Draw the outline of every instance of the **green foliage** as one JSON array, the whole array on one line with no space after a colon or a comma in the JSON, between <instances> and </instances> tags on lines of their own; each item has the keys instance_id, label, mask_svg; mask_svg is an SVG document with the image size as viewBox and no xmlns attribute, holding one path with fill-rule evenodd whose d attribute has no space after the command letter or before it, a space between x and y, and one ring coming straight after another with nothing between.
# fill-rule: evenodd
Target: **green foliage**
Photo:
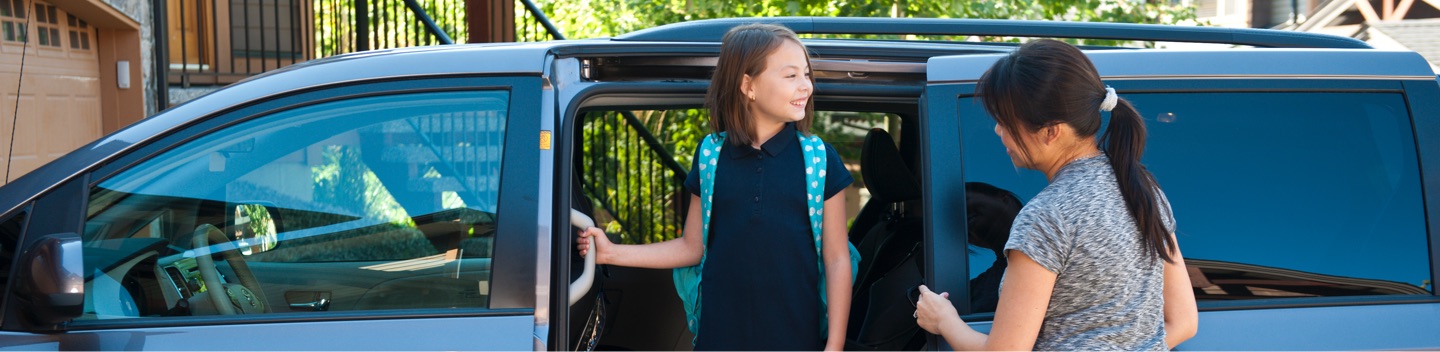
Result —
<instances>
[{"instance_id":1,"label":"green foliage","mask_svg":"<svg viewBox=\"0 0 1440 352\"><path fill-rule=\"evenodd\" d=\"M248 219L246 226L247 233L245 235L251 237L246 240L251 241L249 250L255 252L261 252L274 248L277 240L277 235L274 221L271 213L264 205L256 204L240 204L236 206L237 218L244 217Z\"/></svg>"},{"instance_id":2,"label":"green foliage","mask_svg":"<svg viewBox=\"0 0 1440 352\"><path fill-rule=\"evenodd\" d=\"M322 163L311 168L314 185L313 192L313 203L345 207L344 214L329 214L320 212L280 209L280 216L287 230L306 229L348 221L361 221L369 225L361 227L289 240L278 245L275 249L253 255L250 260L294 262L395 260L416 258L434 254L436 250L410 217L373 173L361 160L359 151L352 147L336 145L325 146L321 154Z\"/></svg>"},{"instance_id":3,"label":"green foliage","mask_svg":"<svg viewBox=\"0 0 1440 352\"><path fill-rule=\"evenodd\" d=\"M371 170L361 161L359 151L352 147L335 145L325 147L321 155L323 163L312 168L314 183L314 199L316 203L339 205L351 205L359 208L347 210L365 214L365 218L376 219L394 223L398 225L413 227L414 223L409 216Z\"/></svg>"},{"instance_id":4,"label":"green foliage","mask_svg":"<svg viewBox=\"0 0 1440 352\"><path fill-rule=\"evenodd\" d=\"M1177 24L1197 24L1194 7L1156 1L1100 0L993 0L971 1L946 0L930 1L905 0L879 1L762 0L758 1L684 0L539 0L539 4L568 38L575 39L614 36L659 25L710 18L796 16L847 17L892 17L1006 19ZM1076 44L1115 44L1107 41L1081 41ZM1008 41L1010 38L979 38L990 41Z\"/></svg>"}]
</instances>

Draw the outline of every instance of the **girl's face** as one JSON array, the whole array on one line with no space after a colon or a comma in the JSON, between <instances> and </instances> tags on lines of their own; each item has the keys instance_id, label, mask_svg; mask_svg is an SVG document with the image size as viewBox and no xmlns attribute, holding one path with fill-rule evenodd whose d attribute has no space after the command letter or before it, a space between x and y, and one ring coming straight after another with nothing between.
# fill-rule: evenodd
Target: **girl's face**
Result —
<instances>
[{"instance_id":1,"label":"girl's face","mask_svg":"<svg viewBox=\"0 0 1440 352\"><path fill-rule=\"evenodd\" d=\"M750 116L757 122L783 123L803 120L806 116L806 106L813 91L813 86L810 78L811 74L807 59L807 54L799 44L786 39L783 44L767 56L763 71L752 77L747 74L742 83L742 91L748 101L753 96L747 107Z\"/></svg>"}]
</instances>

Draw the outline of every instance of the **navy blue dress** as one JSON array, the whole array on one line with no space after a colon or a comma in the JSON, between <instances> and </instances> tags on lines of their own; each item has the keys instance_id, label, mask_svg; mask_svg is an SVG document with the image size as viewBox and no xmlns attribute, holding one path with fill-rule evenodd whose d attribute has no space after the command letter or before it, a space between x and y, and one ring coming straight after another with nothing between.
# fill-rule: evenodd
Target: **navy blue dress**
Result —
<instances>
[{"instance_id":1,"label":"navy blue dress","mask_svg":"<svg viewBox=\"0 0 1440 352\"><path fill-rule=\"evenodd\" d=\"M822 350L827 336L821 336L819 328L822 313L818 286L820 281L817 253L808 219L802 146L791 123L759 148L737 146L726 140L718 159L707 254L700 291L703 302L695 350ZM826 200L854 182L839 156L827 143ZM692 194L700 195L698 168L692 163L685 185Z\"/></svg>"}]
</instances>

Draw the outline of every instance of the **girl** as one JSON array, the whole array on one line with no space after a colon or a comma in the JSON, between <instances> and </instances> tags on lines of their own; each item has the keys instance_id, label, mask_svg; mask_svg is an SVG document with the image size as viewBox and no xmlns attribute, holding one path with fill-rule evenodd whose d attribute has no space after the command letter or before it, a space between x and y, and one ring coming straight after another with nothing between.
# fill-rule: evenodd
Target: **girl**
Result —
<instances>
[{"instance_id":1,"label":"girl","mask_svg":"<svg viewBox=\"0 0 1440 352\"><path fill-rule=\"evenodd\" d=\"M1005 247L1008 262L990 335L972 330L957 314L944 293L938 295L923 287L916 314L919 324L929 332L942 335L953 348L967 350L1163 350L1172 348L1196 334L1198 315L1183 259L1174 236L1174 221L1167 200L1150 173L1139 162L1145 143L1145 128L1138 111L1102 83L1092 63L1079 49L1053 39L1029 42L994 64L980 79L976 91L997 124L995 128L1015 166L1044 172L1050 184L1025 206L1015 220ZM1103 111L1111 111L1111 120L1103 138L1104 152L1095 138Z\"/></svg>"},{"instance_id":2,"label":"girl","mask_svg":"<svg viewBox=\"0 0 1440 352\"><path fill-rule=\"evenodd\" d=\"M583 256L593 238L598 263L647 268L691 267L703 262L699 296L703 298L696 330L696 350L838 350L844 347L852 278L843 189L853 181L840 158L828 144L823 144L826 164L820 172L825 175L822 229L823 272L817 261L817 246L812 230L806 180L807 173L800 133L808 133L813 117L813 79L807 53L795 33L785 27L759 24L735 27L723 37L719 58L705 101L711 112L710 128L726 134L715 165L700 165L701 152L697 152L685 184L692 194L682 238L646 245L613 245L598 228L584 230L577 244ZM715 166L708 234L702 233L701 169Z\"/></svg>"}]
</instances>

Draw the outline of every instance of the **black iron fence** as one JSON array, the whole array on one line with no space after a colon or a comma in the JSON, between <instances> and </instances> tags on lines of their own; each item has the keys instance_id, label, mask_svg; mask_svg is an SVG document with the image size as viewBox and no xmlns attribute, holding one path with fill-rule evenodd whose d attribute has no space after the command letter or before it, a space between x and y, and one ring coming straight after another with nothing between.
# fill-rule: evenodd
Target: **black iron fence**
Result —
<instances>
[{"instance_id":1,"label":"black iron fence","mask_svg":"<svg viewBox=\"0 0 1440 352\"><path fill-rule=\"evenodd\" d=\"M689 135L666 133L677 118L685 118L683 111L646 111L640 116L628 111L588 113L584 117L580 145L580 184L584 196L594 205L597 223L605 227L607 232L617 235L621 243L652 243L680 237L691 195L682 187L687 171L675 157L678 153L688 157L693 150L677 150L677 139L694 139Z\"/></svg>"},{"instance_id":2,"label":"black iron fence","mask_svg":"<svg viewBox=\"0 0 1440 352\"><path fill-rule=\"evenodd\" d=\"M552 40L561 40L565 39L564 35L532 0L519 0L518 2L522 7L516 9L517 16L515 19L515 42L534 42Z\"/></svg>"},{"instance_id":3,"label":"black iron fence","mask_svg":"<svg viewBox=\"0 0 1440 352\"><path fill-rule=\"evenodd\" d=\"M162 81L171 85L224 85L254 75L307 60L360 51L466 42L470 35L465 0L155 0L157 18L165 18L156 25L158 63L157 72L165 76ZM514 41L536 41L564 38L531 0L516 0Z\"/></svg>"}]
</instances>

